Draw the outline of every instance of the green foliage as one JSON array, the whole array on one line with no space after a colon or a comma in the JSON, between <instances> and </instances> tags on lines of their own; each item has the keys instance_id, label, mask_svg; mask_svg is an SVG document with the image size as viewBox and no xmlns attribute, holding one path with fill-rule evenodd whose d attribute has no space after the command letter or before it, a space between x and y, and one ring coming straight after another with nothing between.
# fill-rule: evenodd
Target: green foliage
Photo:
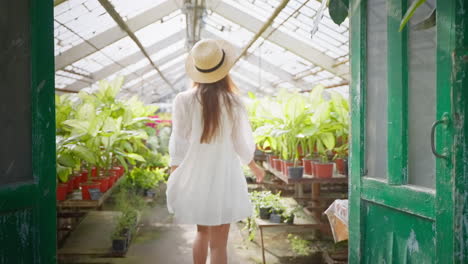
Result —
<instances>
[{"instance_id":1,"label":"green foliage","mask_svg":"<svg viewBox=\"0 0 468 264\"><path fill-rule=\"evenodd\" d=\"M139 189L151 189L155 187L160 183L166 181L167 177L166 168L147 168L145 169L136 167L132 170L127 177L126 180L129 186L132 186Z\"/></svg>"},{"instance_id":2,"label":"green foliage","mask_svg":"<svg viewBox=\"0 0 468 264\"><path fill-rule=\"evenodd\" d=\"M264 150L268 149L272 152L279 155L286 160L298 161L300 155L300 147L302 150L302 156L306 154L310 156L320 154L324 159L328 159L328 156L335 148L347 143L349 130L349 105L347 100L341 95L335 92L326 92L322 86L317 86L309 93L292 93L285 91L280 91L276 98L266 98L258 99L252 96L249 108L249 116L254 130L254 135L257 145ZM340 145L336 145L339 138Z\"/></svg>"},{"instance_id":3,"label":"green foliage","mask_svg":"<svg viewBox=\"0 0 468 264\"><path fill-rule=\"evenodd\" d=\"M302 256L306 256L310 255L311 251L311 245L310 241L306 240L303 239L296 235L288 234L288 240L290 244L291 248L297 255Z\"/></svg>"},{"instance_id":4,"label":"green foliage","mask_svg":"<svg viewBox=\"0 0 468 264\"><path fill-rule=\"evenodd\" d=\"M401 32L414 14L417 8L427 1L425 0L415 0L408 9L405 14L400 24L399 31Z\"/></svg>"},{"instance_id":5,"label":"green foliage","mask_svg":"<svg viewBox=\"0 0 468 264\"><path fill-rule=\"evenodd\" d=\"M329 12L331 17L335 24L339 25L345 20L348 15L345 11L349 10L349 0L330 0L329 7ZM399 31L401 32L409 21L413 16L418 7L427 1L425 0L415 0L407 10L400 23ZM349 11L349 15L351 16L355 14L357 10L360 6L363 0L355 0L353 5Z\"/></svg>"},{"instance_id":6,"label":"green foliage","mask_svg":"<svg viewBox=\"0 0 468 264\"><path fill-rule=\"evenodd\" d=\"M118 193L115 195L116 205L117 209L123 213L117 218L117 225L112 235L112 239L117 239L123 236L126 231L132 233L135 231L138 215L138 211L143 209L146 205L145 201L139 196L135 195L131 190L124 188L120 188Z\"/></svg>"},{"instance_id":7,"label":"green foliage","mask_svg":"<svg viewBox=\"0 0 468 264\"><path fill-rule=\"evenodd\" d=\"M335 24L339 25L348 17L349 0L330 0L329 5L329 13L331 18Z\"/></svg>"},{"instance_id":8,"label":"green foliage","mask_svg":"<svg viewBox=\"0 0 468 264\"><path fill-rule=\"evenodd\" d=\"M152 115L158 109L154 106L146 106L136 97L126 100L117 100L116 96L119 92L123 83L123 78L119 77L110 82L105 80L99 82L99 88L92 92L81 91L78 95L68 95L56 96L57 172L61 181L66 178L66 172L70 172L74 169L78 169L82 166L89 168L93 166L99 167L107 171L115 165L122 164L128 171L128 164L137 165L145 162L145 158L150 152L144 143L148 136L146 124L149 120L148 116Z\"/></svg>"}]
</instances>

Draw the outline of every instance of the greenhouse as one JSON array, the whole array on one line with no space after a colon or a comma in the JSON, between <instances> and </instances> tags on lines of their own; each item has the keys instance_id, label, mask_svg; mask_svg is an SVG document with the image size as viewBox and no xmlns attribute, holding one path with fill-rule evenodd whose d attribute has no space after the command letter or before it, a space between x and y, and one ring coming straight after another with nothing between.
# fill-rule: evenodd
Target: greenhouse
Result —
<instances>
[{"instance_id":1,"label":"greenhouse","mask_svg":"<svg viewBox=\"0 0 468 264\"><path fill-rule=\"evenodd\" d=\"M57 0L51 1L25 0L0 2L2 46L0 74L4 96L0 96L0 134L5 140L0 151L0 264L101 263L122 264L171 263L242 263L468 263L468 123L464 122L468 112L468 0Z\"/></svg>"}]
</instances>

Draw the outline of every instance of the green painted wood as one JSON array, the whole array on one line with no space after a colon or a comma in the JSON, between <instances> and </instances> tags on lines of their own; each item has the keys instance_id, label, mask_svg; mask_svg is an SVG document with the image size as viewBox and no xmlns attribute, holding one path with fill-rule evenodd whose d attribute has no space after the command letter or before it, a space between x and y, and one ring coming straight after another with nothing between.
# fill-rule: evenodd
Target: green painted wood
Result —
<instances>
[{"instance_id":1,"label":"green painted wood","mask_svg":"<svg viewBox=\"0 0 468 264\"><path fill-rule=\"evenodd\" d=\"M30 0L20 2L27 5L29 16L20 16L24 19L29 19L30 29L30 41L26 40L30 50L30 73L23 72L25 78L30 78L30 86L8 87L12 89L17 89L19 93L25 93L30 96L30 101L25 106L31 108L30 126L31 144L30 148L32 160L31 168L32 174L17 179L28 179L0 185L0 263L31 264L49 264L56 263L56 207L55 145L54 82L54 52L53 29L53 1ZM16 7L12 3L10 7ZM25 160L29 157L25 155Z\"/></svg>"},{"instance_id":2,"label":"green painted wood","mask_svg":"<svg viewBox=\"0 0 468 264\"><path fill-rule=\"evenodd\" d=\"M361 259L361 231L363 226L361 217L362 213L361 206L361 178L365 172L365 152L362 151L365 147L364 135L365 131L365 115L366 111L365 106L365 100L366 76L365 72L366 66L366 56L365 52L366 42L366 5L363 0L360 6L351 17L351 52L350 56L351 62L351 89L350 93L351 107L351 133L350 156L350 181L349 204L350 208L349 215L349 263L360 263ZM357 0L352 0L349 6L354 6Z\"/></svg>"},{"instance_id":3,"label":"green painted wood","mask_svg":"<svg viewBox=\"0 0 468 264\"><path fill-rule=\"evenodd\" d=\"M457 1L443 1L439 0L437 3L437 86L437 118L441 119L445 113L452 117L451 100L452 80L452 65L453 67L452 55L456 45L455 35L457 11ZM454 218L453 216L455 203L454 198L454 185L452 173L452 159L448 162L441 159L437 159L436 166L436 202L435 206L436 210L436 263L453 263L454 245L454 232L453 228ZM443 152L444 148L450 149L453 143L453 124L446 127L440 125L436 132L436 147L439 152ZM457 159L458 157L451 155L452 158Z\"/></svg>"},{"instance_id":4,"label":"green painted wood","mask_svg":"<svg viewBox=\"0 0 468 264\"><path fill-rule=\"evenodd\" d=\"M453 228L454 240L454 262L459 264L468 263L468 184L468 124L465 120L468 115L468 19L466 15L468 11L468 1L458 1L455 7L456 12L454 22L454 29L455 49L453 57L452 80L452 89L453 123L454 135L453 139L454 143L453 156L454 180L454 193L453 197L454 201Z\"/></svg>"},{"instance_id":5,"label":"green painted wood","mask_svg":"<svg viewBox=\"0 0 468 264\"><path fill-rule=\"evenodd\" d=\"M32 8L31 12L32 22L32 92L31 90L33 115L32 119L33 125L33 146L32 150L33 158L33 173L37 181L39 190L37 200L36 212L38 215L38 223L39 231L37 234L38 241L36 255L36 263L41 263L45 264L56 263L56 202L55 135L55 104L54 39L54 22L53 1L32 0Z\"/></svg>"},{"instance_id":6,"label":"green painted wood","mask_svg":"<svg viewBox=\"0 0 468 264\"><path fill-rule=\"evenodd\" d=\"M390 185L380 180L366 177L362 179L361 188L362 188L361 195L362 199L372 202L387 206L396 210L426 218L433 220L435 219L435 210L434 206L435 198L435 192L430 189L424 189L412 186L405 185L397 186Z\"/></svg>"},{"instance_id":7,"label":"green painted wood","mask_svg":"<svg viewBox=\"0 0 468 264\"><path fill-rule=\"evenodd\" d=\"M385 206L364 202L362 206L365 208L366 221L365 230L363 234L364 240L364 249L366 253L363 257L362 263L367 263L371 264L378 263L390 263L394 264L405 263L412 263L425 264L433 263L434 256L433 251L435 245L434 232L431 231L434 229L434 222L428 219L416 217L412 215L394 210Z\"/></svg>"},{"instance_id":8,"label":"green painted wood","mask_svg":"<svg viewBox=\"0 0 468 264\"><path fill-rule=\"evenodd\" d=\"M389 1L387 5L388 12L387 23L388 53L387 51L388 73L387 72L388 91L388 111L387 109L388 120L388 183L392 185L399 185L406 184L408 179L408 128L407 124L408 120L408 69L407 46L408 33L406 28L401 32L399 32L400 23L406 11L408 5L407 0L400 0L398 1Z\"/></svg>"}]
</instances>

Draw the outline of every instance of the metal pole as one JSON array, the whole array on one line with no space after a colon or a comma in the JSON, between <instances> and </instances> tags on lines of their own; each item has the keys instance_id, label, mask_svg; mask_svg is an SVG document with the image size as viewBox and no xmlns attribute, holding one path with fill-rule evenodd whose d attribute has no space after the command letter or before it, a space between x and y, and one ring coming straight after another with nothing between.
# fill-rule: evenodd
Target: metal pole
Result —
<instances>
[{"instance_id":1,"label":"metal pole","mask_svg":"<svg viewBox=\"0 0 468 264\"><path fill-rule=\"evenodd\" d=\"M268 20L267 21L262 27L254 36L247 45L242 51L235 61L236 64L242 57L246 55L248 50L265 31L270 27L274 20L286 6L288 4L289 0L283 0L275 10Z\"/></svg>"}]
</instances>

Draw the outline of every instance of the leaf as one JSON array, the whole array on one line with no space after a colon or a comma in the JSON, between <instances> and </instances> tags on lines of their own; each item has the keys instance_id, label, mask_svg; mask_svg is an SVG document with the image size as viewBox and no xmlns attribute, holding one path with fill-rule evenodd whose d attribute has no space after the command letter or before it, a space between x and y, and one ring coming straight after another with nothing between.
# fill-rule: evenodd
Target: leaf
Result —
<instances>
[{"instance_id":1,"label":"leaf","mask_svg":"<svg viewBox=\"0 0 468 264\"><path fill-rule=\"evenodd\" d=\"M408 22L414 14L417 8L427 1L425 0L415 0L408 9L405 14L400 24L399 31L401 32L404 28Z\"/></svg>"},{"instance_id":2,"label":"leaf","mask_svg":"<svg viewBox=\"0 0 468 264\"><path fill-rule=\"evenodd\" d=\"M147 161L140 155L135 153L127 153L126 156L131 159L142 162L143 162Z\"/></svg>"},{"instance_id":3,"label":"leaf","mask_svg":"<svg viewBox=\"0 0 468 264\"><path fill-rule=\"evenodd\" d=\"M83 146L79 145L74 145L70 148L72 152L72 153L81 159L91 164L93 164L97 161L96 160L94 153L91 150Z\"/></svg>"},{"instance_id":4,"label":"leaf","mask_svg":"<svg viewBox=\"0 0 468 264\"><path fill-rule=\"evenodd\" d=\"M76 161L71 154L67 153L59 153L57 157L57 163L65 167L71 167L71 168L76 166L77 162Z\"/></svg>"},{"instance_id":5,"label":"leaf","mask_svg":"<svg viewBox=\"0 0 468 264\"><path fill-rule=\"evenodd\" d=\"M341 25L348 15L349 4L349 0L330 0L329 5L329 10L330 16L334 23L338 25Z\"/></svg>"}]
</instances>

